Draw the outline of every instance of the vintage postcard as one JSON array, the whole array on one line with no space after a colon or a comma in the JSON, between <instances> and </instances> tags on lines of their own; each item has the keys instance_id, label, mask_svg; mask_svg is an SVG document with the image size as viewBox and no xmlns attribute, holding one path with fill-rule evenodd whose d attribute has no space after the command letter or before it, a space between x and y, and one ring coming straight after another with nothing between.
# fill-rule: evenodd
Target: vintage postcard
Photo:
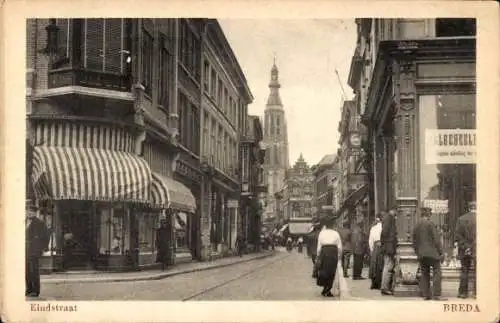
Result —
<instances>
[{"instance_id":1,"label":"vintage postcard","mask_svg":"<svg viewBox=\"0 0 500 323\"><path fill-rule=\"evenodd\" d=\"M498 5L482 2L379 2L303 1L236 2L84 1L8 1L3 3L1 67L2 119L2 320L39 322L104 321L325 322L400 321L487 322L498 320L498 186L499 182Z\"/></svg>"}]
</instances>

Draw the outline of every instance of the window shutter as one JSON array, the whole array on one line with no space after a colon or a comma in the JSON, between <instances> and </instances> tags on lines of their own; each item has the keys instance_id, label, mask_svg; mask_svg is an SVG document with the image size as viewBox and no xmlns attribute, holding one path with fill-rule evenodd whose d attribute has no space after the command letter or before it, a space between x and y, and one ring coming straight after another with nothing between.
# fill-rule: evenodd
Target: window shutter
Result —
<instances>
[{"instance_id":1,"label":"window shutter","mask_svg":"<svg viewBox=\"0 0 500 323\"><path fill-rule=\"evenodd\" d=\"M70 20L68 19L56 19L56 23L58 28L59 28L58 35L58 45L57 43L58 55L61 57L69 57L69 48L70 30L69 28L70 24Z\"/></svg>"},{"instance_id":2,"label":"window shutter","mask_svg":"<svg viewBox=\"0 0 500 323\"><path fill-rule=\"evenodd\" d=\"M112 73L123 73L123 61L122 59L123 55L122 51L123 43L123 34L122 30L123 23L123 19L117 18L111 19L105 19L105 58L104 71Z\"/></svg>"},{"instance_id":3,"label":"window shutter","mask_svg":"<svg viewBox=\"0 0 500 323\"><path fill-rule=\"evenodd\" d=\"M93 70L102 71L103 69L103 62L104 54L103 50L104 40L103 34L104 30L104 19L86 19L85 30L85 68Z\"/></svg>"}]
</instances>

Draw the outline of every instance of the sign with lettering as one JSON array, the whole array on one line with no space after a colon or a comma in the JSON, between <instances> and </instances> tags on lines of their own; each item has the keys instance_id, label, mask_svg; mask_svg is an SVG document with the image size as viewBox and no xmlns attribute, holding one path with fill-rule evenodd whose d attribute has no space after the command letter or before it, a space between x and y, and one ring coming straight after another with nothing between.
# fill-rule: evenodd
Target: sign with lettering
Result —
<instances>
[{"instance_id":1,"label":"sign with lettering","mask_svg":"<svg viewBox=\"0 0 500 323\"><path fill-rule=\"evenodd\" d=\"M427 208L430 208L432 213L434 213L443 214L448 213L448 200L433 200L427 199L423 201L423 206Z\"/></svg>"},{"instance_id":2,"label":"sign with lettering","mask_svg":"<svg viewBox=\"0 0 500 323\"><path fill-rule=\"evenodd\" d=\"M476 164L476 129L426 129L425 136L425 156L426 164Z\"/></svg>"}]
</instances>

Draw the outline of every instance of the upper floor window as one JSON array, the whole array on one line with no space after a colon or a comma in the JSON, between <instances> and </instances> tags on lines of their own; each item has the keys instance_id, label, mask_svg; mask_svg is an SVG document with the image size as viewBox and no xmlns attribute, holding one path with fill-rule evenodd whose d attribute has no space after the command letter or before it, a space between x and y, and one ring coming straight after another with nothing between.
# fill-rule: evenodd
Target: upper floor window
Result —
<instances>
[{"instance_id":1,"label":"upper floor window","mask_svg":"<svg viewBox=\"0 0 500 323\"><path fill-rule=\"evenodd\" d=\"M159 103L164 109L168 109L169 94L171 90L170 87L169 76L171 75L170 70L171 72L171 55L167 49L166 36L162 35L161 38L160 61L160 66L159 70L160 74L159 81L159 90L158 88L159 96Z\"/></svg>"},{"instance_id":2,"label":"upper floor window","mask_svg":"<svg viewBox=\"0 0 500 323\"><path fill-rule=\"evenodd\" d=\"M146 19L143 24L142 55L143 84L145 88L145 92L151 96L152 91L153 79L153 57L154 47L153 28L153 23Z\"/></svg>"},{"instance_id":3,"label":"upper floor window","mask_svg":"<svg viewBox=\"0 0 500 323\"><path fill-rule=\"evenodd\" d=\"M211 70L210 65L208 61L205 61L204 64L204 88L206 92L209 92L210 90L209 85L210 87L210 78Z\"/></svg>"},{"instance_id":4,"label":"upper floor window","mask_svg":"<svg viewBox=\"0 0 500 323\"><path fill-rule=\"evenodd\" d=\"M276 119L276 134L279 135L280 135L280 119L278 116Z\"/></svg>"},{"instance_id":5,"label":"upper floor window","mask_svg":"<svg viewBox=\"0 0 500 323\"><path fill-rule=\"evenodd\" d=\"M70 57L71 44L70 40L72 36L71 19L56 19L56 24L59 29L57 37L57 56L61 59L66 59Z\"/></svg>"},{"instance_id":6,"label":"upper floor window","mask_svg":"<svg viewBox=\"0 0 500 323\"><path fill-rule=\"evenodd\" d=\"M181 36L179 49L180 53L179 54L181 63L192 76L199 82L200 80L201 58L200 41L195 33L191 29L188 23L185 19L182 19L180 28Z\"/></svg>"},{"instance_id":7,"label":"upper floor window","mask_svg":"<svg viewBox=\"0 0 500 323\"><path fill-rule=\"evenodd\" d=\"M436 26L435 24L436 32L436 37L445 37L468 36L476 36L476 19L466 19L444 18L441 19L436 19Z\"/></svg>"},{"instance_id":8,"label":"upper floor window","mask_svg":"<svg viewBox=\"0 0 500 323\"><path fill-rule=\"evenodd\" d=\"M217 79L217 75L215 70L211 68L210 90L210 93L213 99L214 98L216 97Z\"/></svg>"},{"instance_id":9,"label":"upper floor window","mask_svg":"<svg viewBox=\"0 0 500 323\"><path fill-rule=\"evenodd\" d=\"M125 19L117 18L109 19L85 19L83 29L84 50L83 61L84 68L92 70L120 74L124 74L126 70L125 54L128 50L126 46L125 38L126 34L125 29Z\"/></svg>"}]
</instances>

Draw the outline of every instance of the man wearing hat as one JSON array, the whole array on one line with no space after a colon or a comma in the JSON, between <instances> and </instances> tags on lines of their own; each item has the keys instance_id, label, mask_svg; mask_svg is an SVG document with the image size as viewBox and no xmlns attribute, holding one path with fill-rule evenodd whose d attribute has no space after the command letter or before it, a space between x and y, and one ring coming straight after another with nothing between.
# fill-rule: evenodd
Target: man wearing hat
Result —
<instances>
[{"instance_id":1,"label":"man wearing hat","mask_svg":"<svg viewBox=\"0 0 500 323\"><path fill-rule=\"evenodd\" d=\"M315 270L314 266L317 255L317 251L318 237L322 227L321 223L320 223L316 218L312 224L312 226L311 230L307 235L307 251L308 253L311 257L313 264L313 273L312 275L314 279L315 277Z\"/></svg>"},{"instance_id":2,"label":"man wearing hat","mask_svg":"<svg viewBox=\"0 0 500 323\"><path fill-rule=\"evenodd\" d=\"M26 243L25 266L26 264L25 273L25 284L26 282L25 296L38 297L40 293L40 282L39 259L43 252L48 246L50 237L49 232L44 222L36 216L38 209L31 200L28 200L26 204Z\"/></svg>"},{"instance_id":3,"label":"man wearing hat","mask_svg":"<svg viewBox=\"0 0 500 323\"><path fill-rule=\"evenodd\" d=\"M455 232L456 236L456 240L458 243L458 257L461 263L461 267L459 291L458 297L463 298L468 298L468 292L469 278L473 267L476 271L476 202L469 202L468 204L469 212L459 217L457 223ZM476 293L476 279L473 277L473 292Z\"/></svg>"},{"instance_id":4,"label":"man wearing hat","mask_svg":"<svg viewBox=\"0 0 500 323\"><path fill-rule=\"evenodd\" d=\"M436 225L430 220L431 212L431 208L421 208L421 220L415 227L413 231L413 247L418 258L422 274L420 280L420 290L425 298L427 300L434 299L439 300L441 293L441 262L443 258L443 251L438 231ZM430 286L430 269L432 266L432 292Z\"/></svg>"}]
</instances>

